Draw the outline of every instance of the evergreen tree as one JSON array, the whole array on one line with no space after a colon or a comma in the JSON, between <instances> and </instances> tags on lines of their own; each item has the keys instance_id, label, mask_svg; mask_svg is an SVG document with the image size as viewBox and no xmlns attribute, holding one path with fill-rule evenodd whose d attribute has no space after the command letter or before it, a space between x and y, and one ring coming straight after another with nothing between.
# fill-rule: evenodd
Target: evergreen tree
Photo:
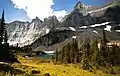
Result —
<instances>
[{"instance_id":1,"label":"evergreen tree","mask_svg":"<svg viewBox=\"0 0 120 76\"><path fill-rule=\"evenodd\" d=\"M110 49L109 58L110 63L114 66L115 65L119 65L120 63L120 49L117 45L113 45Z\"/></svg>"},{"instance_id":2,"label":"evergreen tree","mask_svg":"<svg viewBox=\"0 0 120 76\"><path fill-rule=\"evenodd\" d=\"M72 52L73 50L74 58L74 62L77 63L79 62L79 53L78 44L76 40L77 39L73 39L73 46L72 44L73 47Z\"/></svg>"},{"instance_id":3,"label":"evergreen tree","mask_svg":"<svg viewBox=\"0 0 120 76\"><path fill-rule=\"evenodd\" d=\"M62 62L62 50L58 52L58 61Z\"/></svg>"},{"instance_id":4,"label":"evergreen tree","mask_svg":"<svg viewBox=\"0 0 120 76\"><path fill-rule=\"evenodd\" d=\"M93 42L91 48L92 46L92 55L91 53L92 57L91 62L92 62L92 66L94 66L99 67L101 56L100 55L100 51L98 47L98 41L96 40L94 41Z\"/></svg>"},{"instance_id":5,"label":"evergreen tree","mask_svg":"<svg viewBox=\"0 0 120 76\"><path fill-rule=\"evenodd\" d=\"M8 39L7 34L7 30L5 30L4 35L4 43L7 44Z\"/></svg>"},{"instance_id":6,"label":"evergreen tree","mask_svg":"<svg viewBox=\"0 0 120 76\"><path fill-rule=\"evenodd\" d=\"M75 58L75 49L73 45L73 41L70 46L70 62L73 63Z\"/></svg>"},{"instance_id":7,"label":"evergreen tree","mask_svg":"<svg viewBox=\"0 0 120 76\"><path fill-rule=\"evenodd\" d=\"M64 61L65 54L64 51L65 51L64 48L63 48L61 52L62 56L62 58L61 59L63 63Z\"/></svg>"},{"instance_id":8,"label":"evergreen tree","mask_svg":"<svg viewBox=\"0 0 120 76\"><path fill-rule=\"evenodd\" d=\"M106 38L106 34L104 28L103 29L103 40L102 38L103 42L103 46L106 47L107 39Z\"/></svg>"},{"instance_id":9,"label":"evergreen tree","mask_svg":"<svg viewBox=\"0 0 120 76\"><path fill-rule=\"evenodd\" d=\"M99 65L104 66L106 66L106 64L108 61L108 50L107 43L106 34L103 26L102 30L103 28L103 35L100 45L100 58Z\"/></svg>"},{"instance_id":10,"label":"evergreen tree","mask_svg":"<svg viewBox=\"0 0 120 76\"><path fill-rule=\"evenodd\" d=\"M0 44L2 44L3 40L4 31L5 27L4 29L5 26L5 24L4 21L5 23L4 16L4 9L3 11L1 20L0 27Z\"/></svg>"},{"instance_id":11,"label":"evergreen tree","mask_svg":"<svg viewBox=\"0 0 120 76\"><path fill-rule=\"evenodd\" d=\"M90 51L89 53L90 49L90 44L89 43L85 43L82 48L83 48L82 53L83 51L82 59L81 64L82 62L82 68L86 70L89 70L90 68Z\"/></svg>"},{"instance_id":12,"label":"evergreen tree","mask_svg":"<svg viewBox=\"0 0 120 76\"><path fill-rule=\"evenodd\" d=\"M64 51L65 50L64 54L65 52L65 58L64 56L65 60L65 63L70 63L70 43L68 43L65 47Z\"/></svg>"},{"instance_id":13,"label":"evergreen tree","mask_svg":"<svg viewBox=\"0 0 120 76\"><path fill-rule=\"evenodd\" d=\"M58 59L58 51L57 49L55 54L56 54L55 58L57 63Z\"/></svg>"},{"instance_id":14,"label":"evergreen tree","mask_svg":"<svg viewBox=\"0 0 120 76\"><path fill-rule=\"evenodd\" d=\"M16 59L18 58L14 58L16 57L10 52L9 48L9 44L6 42L8 41L7 32L5 29L5 25L4 14L4 9L2 15L2 16L0 24L0 61L12 62L10 63L15 62L20 62ZM2 44L2 43L4 39L4 44Z\"/></svg>"}]
</instances>

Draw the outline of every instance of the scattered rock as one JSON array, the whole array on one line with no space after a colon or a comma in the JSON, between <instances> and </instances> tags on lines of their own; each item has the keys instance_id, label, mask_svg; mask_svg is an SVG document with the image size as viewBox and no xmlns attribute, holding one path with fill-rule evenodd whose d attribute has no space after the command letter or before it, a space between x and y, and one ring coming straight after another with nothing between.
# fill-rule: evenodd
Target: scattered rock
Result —
<instances>
[{"instance_id":1,"label":"scattered rock","mask_svg":"<svg viewBox=\"0 0 120 76\"><path fill-rule=\"evenodd\" d=\"M38 70L32 70L31 73L33 74L37 74L41 72Z\"/></svg>"},{"instance_id":2,"label":"scattered rock","mask_svg":"<svg viewBox=\"0 0 120 76\"><path fill-rule=\"evenodd\" d=\"M44 76L50 76L50 74L49 73L45 73Z\"/></svg>"},{"instance_id":3,"label":"scattered rock","mask_svg":"<svg viewBox=\"0 0 120 76\"><path fill-rule=\"evenodd\" d=\"M67 71L62 71L65 73Z\"/></svg>"},{"instance_id":4,"label":"scattered rock","mask_svg":"<svg viewBox=\"0 0 120 76\"><path fill-rule=\"evenodd\" d=\"M116 74L114 70L112 68L110 72L112 74Z\"/></svg>"}]
</instances>

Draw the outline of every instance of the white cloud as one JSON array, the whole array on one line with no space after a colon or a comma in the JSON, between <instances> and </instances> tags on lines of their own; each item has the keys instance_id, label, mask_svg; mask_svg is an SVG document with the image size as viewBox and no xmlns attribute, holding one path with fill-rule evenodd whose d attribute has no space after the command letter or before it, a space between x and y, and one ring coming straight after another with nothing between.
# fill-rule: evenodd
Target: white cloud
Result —
<instances>
[{"instance_id":1,"label":"white cloud","mask_svg":"<svg viewBox=\"0 0 120 76\"><path fill-rule=\"evenodd\" d=\"M60 10L62 11L54 11L53 15L57 16L58 20L60 20L68 13L64 10Z\"/></svg>"},{"instance_id":2,"label":"white cloud","mask_svg":"<svg viewBox=\"0 0 120 76\"><path fill-rule=\"evenodd\" d=\"M26 12L28 17L32 19L36 17L36 16L40 18L41 20L45 20L43 19L52 15L58 16L56 17L59 19L60 19L66 15L68 13L64 10L54 11L55 10L50 7L53 5L54 5L53 0L11 0L13 3L15 7L16 8L20 9L24 9Z\"/></svg>"}]
</instances>

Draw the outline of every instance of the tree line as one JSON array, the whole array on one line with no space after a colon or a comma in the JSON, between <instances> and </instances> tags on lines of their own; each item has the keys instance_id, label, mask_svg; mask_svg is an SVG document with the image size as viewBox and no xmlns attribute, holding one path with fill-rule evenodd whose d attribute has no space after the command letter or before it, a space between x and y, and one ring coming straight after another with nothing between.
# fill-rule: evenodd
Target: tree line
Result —
<instances>
[{"instance_id":1,"label":"tree line","mask_svg":"<svg viewBox=\"0 0 120 76\"><path fill-rule=\"evenodd\" d=\"M9 47L8 39L7 32L5 25L6 25L4 17L4 9L2 15L2 16L0 20L0 61L11 62L18 62L17 58L16 58L10 50Z\"/></svg>"},{"instance_id":2,"label":"tree line","mask_svg":"<svg viewBox=\"0 0 120 76\"><path fill-rule=\"evenodd\" d=\"M120 47L116 45L107 46L109 45L107 45L107 41L108 41L106 37L105 31L103 28L103 36L100 41L98 40L96 40L90 43L86 42L83 44L81 48L78 48L78 43L76 39L73 39L72 42L69 43L65 46L61 48L63 49L57 49L56 52L55 60L56 62L67 63L80 63L82 64L82 68L86 70L88 70L92 68L93 67L100 68L98 67L104 66L102 67L111 66L115 66L120 65ZM97 45L100 44L100 46Z\"/></svg>"}]
</instances>

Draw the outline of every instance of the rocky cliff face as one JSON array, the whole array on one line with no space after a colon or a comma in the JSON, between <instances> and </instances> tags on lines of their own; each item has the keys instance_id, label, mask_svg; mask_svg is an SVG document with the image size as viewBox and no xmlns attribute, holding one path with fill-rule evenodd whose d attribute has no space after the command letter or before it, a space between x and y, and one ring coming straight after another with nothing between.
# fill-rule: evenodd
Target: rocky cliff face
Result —
<instances>
[{"instance_id":1,"label":"rocky cliff face","mask_svg":"<svg viewBox=\"0 0 120 76\"><path fill-rule=\"evenodd\" d=\"M99 7L87 6L80 2L78 2L75 6L73 11L62 20L64 26L78 26L89 25L93 24L100 23L108 21L108 20L103 17L107 16L105 14L108 8L116 6L116 3L110 3L101 7Z\"/></svg>"},{"instance_id":2,"label":"rocky cliff face","mask_svg":"<svg viewBox=\"0 0 120 76\"><path fill-rule=\"evenodd\" d=\"M90 41L91 41L94 39L102 37L102 32L100 28L104 25L107 25L105 29L108 34L108 37L111 39L115 39L112 37L114 33L114 37L117 36L119 29L117 29L117 32L115 28L119 25L114 23L112 24L110 24L114 21L116 21L113 17L114 17L114 13L116 13L120 7L115 8L113 7L116 7L116 4L112 3L106 5L102 7L97 7L87 6L80 2L78 2L75 6L73 11L68 15L63 18L61 22L59 22L55 16L52 16L48 18L45 18L44 21L42 21L38 18L37 17L30 22L25 22L15 21L11 23L10 22L7 26L8 33L10 46L11 45L16 45L17 43L22 47L28 45L32 45L30 46L34 49L33 50L40 47L41 49L41 46L45 48L46 48L50 47L55 48L51 50L58 48L59 46L59 43L61 43L60 45L64 45L67 44L66 39L77 38L79 38L78 39L80 43L83 42L86 37L90 39L86 39ZM119 22L119 14L117 12L118 19ZM53 45L56 46L56 48L52 47ZM117 40L119 38L118 36ZM87 28L88 30L85 29ZM112 15L112 18L111 16ZM56 45L57 43L57 46Z\"/></svg>"},{"instance_id":3,"label":"rocky cliff face","mask_svg":"<svg viewBox=\"0 0 120 76\"><path fill-rule=\"evenodd\" d=\"M25 22L15 21L11 23L10 22L7 26L9 41L7 41L11 44L9 45L16 45L18 42L19 46L20 46L22 47L26 45L30 45L32 43L38 38L41 36L45 35L45 34L49 33L50 29L52 29L54 27L53 24L54 22L55 26L58 22L59 23L57 19L53 16L53 17L46 18L44 22L43 22L38 18L37 17L30 22Z\"/></svg>"}]
</instances>

